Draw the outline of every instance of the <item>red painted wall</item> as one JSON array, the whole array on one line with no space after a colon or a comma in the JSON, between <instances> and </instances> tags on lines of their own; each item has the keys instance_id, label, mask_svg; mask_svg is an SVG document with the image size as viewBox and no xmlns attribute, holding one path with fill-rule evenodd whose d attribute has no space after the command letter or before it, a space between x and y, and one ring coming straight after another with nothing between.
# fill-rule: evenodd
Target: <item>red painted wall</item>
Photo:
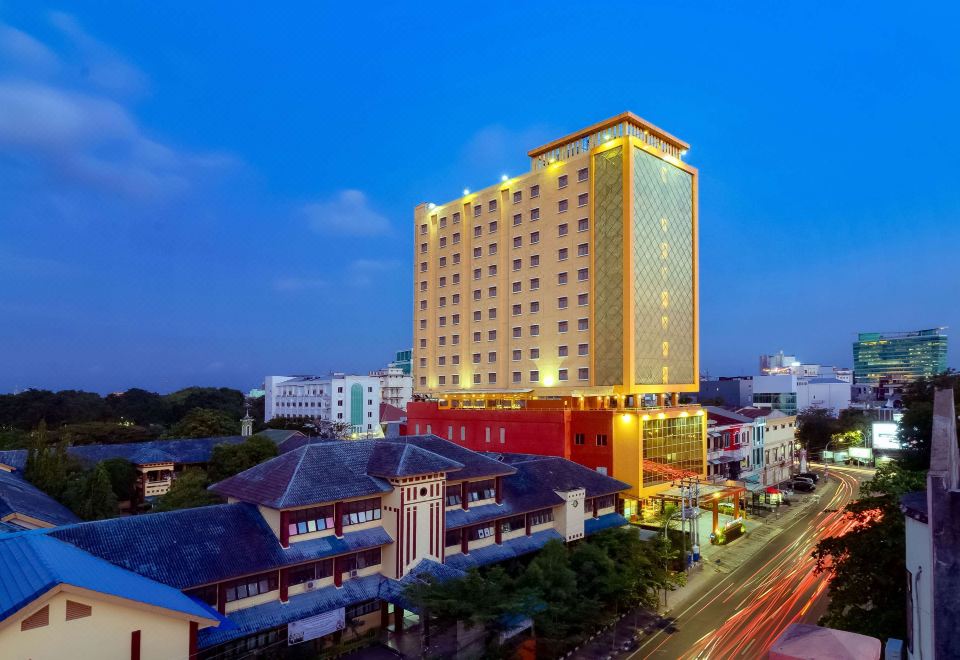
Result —
<instances>
[{"instance_id":1,"label":"red painted wall","mask_svg":"<svg viewBox=\"0 0 960 660\"><path fill-rule=\"evenodd\" d=\"M428 425L431 433L476 451L496 451L556 456L567 458L592 469L604 466L611 475L613 459L612 411L546 410L527 409L515 410L469 410L439 409L437 404L432 402L410 402L407 407L406 435L426 434ZM574 445L574 433L585 433L585 445ZM596 434L606 434L607 446L597 446ZM500 443L500 428L505 430L505 443ZM486 441L486 428L490 428L490 442ZM461 427L465 439L461 442Z\"/></svg>"}]
</instances>

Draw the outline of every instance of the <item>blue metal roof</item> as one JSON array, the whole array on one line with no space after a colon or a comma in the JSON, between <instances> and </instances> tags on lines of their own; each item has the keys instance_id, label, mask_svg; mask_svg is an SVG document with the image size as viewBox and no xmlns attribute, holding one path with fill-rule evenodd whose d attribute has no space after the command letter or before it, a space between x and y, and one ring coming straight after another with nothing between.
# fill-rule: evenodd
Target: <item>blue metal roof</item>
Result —
<instances>
[{"instance_id":1,"label":"blue metal roof","mask_svg":"<svg viewBox=\"0 0 960 660\"><path fill-rule=\"evenodd\" d=\"M414 435L389 438L380 441L401 444L410 444L435 453L462 464L462 468L451 476L455 479L475 479L485 477L503 476L512 474L516 471L509 466L481 452L476 452L434 435Z\"/></svg>"},{"instance_id":2,"label":"blue metal roof","mask_svg":"<svg viewBox=\"0 0 960 660\"><path fill-rule=\"evenodd\" d=\"M233 625L229 629L225 627L208 628L198 631L198 646L204 649L262 631L271 629L325 612L376 598L386 598L388 594L385 586L386 580L378 575L344 581L342 588L331 586L289 597L289 603L282 603L278 600L233 612L227 617Z\"/></svg>"},{"instance_id":3,"label":"blue metal roof","mask_svg":"<svg viewBox=\"0 0 960 660\"><path fill-rule=\"evenodd\" d=\"M625 517L617 513L609 513L595 518L587 518L585 521L585 534L590 535L605 529L621 527L629 524Z\"/></svg>"},{"instance_id":4,"label":"blue metal roof","mask_svg":"<svg viewBox=\"0 0 960 660\"><path fill-rule=\"evenodd\" d=\"M17 470L24 470L27 462L28 451L24 449L17 450L8 450L0 451L0 464L7 465Z\"/></svg>"},{"instance_id":5,"label":"blue metal roof","mask_svg":"<svg viewBox=\"0 0 960 660\"><path fill-rule=\"evenodd\" d=\"M0 536L0 612L0 620L4 620L59 584L68 585L176 611L200 619L210 619L208 612L178 590L123 569L42 533L31 531Z\"/></svg>"},{"instance_id":6,"label":"blue metal roof","mask_svg":"<svg viewBox=\"0 0 960 660\"><path fill-rule=\"evenodd\" d=\"M25 480L20 474L0 470L0 520L12 514L21 514L54 525L64 525L79 522L80 519L67 508L42 491Z\"/></svg>"},{"instance_id":7,"label":"blue metal roof","mask_svg":"<svg viewBox=\"0 0 960 660\"><path fill-rule=\"evenodd\" d=\"M235 503L77 524L48 530L49 534L117 565L163 583L183 589L349 552L389 544L392 540L385 530L378 528L345 533L341 540L333 536L293 543L285 550L254 505Z\"/></svg>"},{"instance_id":8,"label":"blue metal roof","mask_svg":"<svg viewBox=\"0 0 960 660\"><path fill-rule=\"evenodd\" d=\"M523 536L503 542L501 545L492 544L485 547L470 551L468 555L458 554L447 557L445 565L465 571L471 568L504 561L540 550L549 540L556 540L563 541L563 537L554 528L533 533L531 536Z\"/></svg>"}]
</instances>

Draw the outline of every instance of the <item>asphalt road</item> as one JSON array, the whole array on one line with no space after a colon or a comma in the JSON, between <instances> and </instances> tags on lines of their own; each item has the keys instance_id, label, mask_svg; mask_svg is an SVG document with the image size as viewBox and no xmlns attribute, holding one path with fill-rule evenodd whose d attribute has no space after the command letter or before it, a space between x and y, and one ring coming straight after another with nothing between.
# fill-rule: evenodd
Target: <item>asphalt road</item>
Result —
<instances>
[{"instance_id":1,"label":"asphalt road","mask_svg":"<svg viewBox=\"0 0 960 660\"><path fill-rule=\"evenodd\" d=\"M839 510L857 494L858 481L869 477L868 471L830 468L830 482L819 486L820 504L794 520L759 552L728 574L717 574L700 585L700 593L695 593L673 613L673 625L645 640L629 658L636 660L644 658L765 658L770 645L789 624L796 622L815 623L827 606L827 581L825 576L812 573L815 563L809 554L821 538L843 533L852 523Z\"/></svg>"}]
</instances>

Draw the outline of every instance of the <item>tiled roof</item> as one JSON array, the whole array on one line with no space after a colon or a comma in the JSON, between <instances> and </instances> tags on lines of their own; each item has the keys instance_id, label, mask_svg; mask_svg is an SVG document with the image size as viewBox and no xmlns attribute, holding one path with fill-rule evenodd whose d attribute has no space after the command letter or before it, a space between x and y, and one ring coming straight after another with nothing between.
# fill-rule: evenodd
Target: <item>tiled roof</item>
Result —
<instances>
[{"instance_id":1,"label":"tiled roof","mask_svg":"<svg viewBox=\"0 0 960 660\"><path fill-rule=\"evenodd\" d=\"M533 533L531 536L524 536L506 541L500 545L493 544L471 551L468 555L456 554L447 558L446 565L465 571L472 568L503 561L524 555L538 550L551 540L563 541L563 537L554 528Z\"/></svg>"},{"instance_id":2,"label":"tiled roof","mask_svg":"<svg viewBox=\"0 0 960 660\"><path fill-rule=\"evenodd\" d=\"M508 455L504 455L518 473L503 480L504 500L529 503L532 508L534 502L538 502L537 506L553 506L563 501L554 491L566 491L584 488L586 497L593 497L616 493L631 488L628 484L563 458L547 456L527 456L513 462Z\"/></svg>"},{"instance_id":3,"label":"tiled roof","mask_svg":"<svg viewBox=\"0 0 960 660\"><path fill-rule=\"evenodd\" d=\"M208 612L178 590L113 565L75 547L46 535L33 531L0 536L0 620L4 620L59 584L63 584L123 598L186 614L199 620L210 620Z\"/></svg>"},{"instance_id":4,"label":"tiled roof","mask_svg":"<svg viewBox=\"0 0 960 660\"><path fill-rule=\"evenodd\" d=\"M729 410L712 406L705 406L704 408L707 412L708 420L713 421L718 425L741 425L754 421L750 418Z\"/></svg>"},{"instance_id":5,"label":"tiled roof","mask_svg":"<svg viewBox=\"0 0 960 660\"><path fill-rule=\"evenodd\" d=\"M13 473L0 470L0 520L12 514L20 514L46 522L52 525L64 525L79 522L79 518L64 506L42 491L34 486L17 473Z\"/></svg>"},{"instance_id":6,"label":"tiled roof","mask_svg":"<svg viewBox=\"0 0 960 660\"><path fill-rule=\"evenodd\" d=\"M513 474L515 470L501 462L483 453L473 451L434 435L413 435L386 439L382 442L404 443L412 444L462 464L464 467L451 476L455 479L473 479L485 477L503 476Z\"/></svg>"},{"instance_id":7,"label":"tiled roof","mask_svg":"<svg viewBox=\"0 0 960 660\"><path fill-rule=\"evenodd\" d=\"M20 470L25 469L28 453L26 449L21 449L17 450L8 450L0 451L0 464L7 465L15 469Z\"/></svg>"},{"instance_id":8,"label":"tiled roof","mask_svg":"<svg viewBox=\"0 0 960 660\"><path fill-rule=\"evenodd\" d=\"M285 551L254 505L236 503L106 520L50 529L49 534L117 565L163 583L182 589L390 543L391 539L385 530L378 528L345 533L341 540L333 536L292 543Z\"/></svg>"},{"instance_id":9,"label":"tiled roof","mask_svg":"<svg viewBox=\"0 0 960 660\"><path fill-rule=\"evenodd\" d=\"M233 625L228 627L201 629L198 634L198 644L200 648L205 649L258 632L267 630L332 610L383 596L385 579L378 575L344 581L342 588L330 586L290 597L288 604L276 600L260 605L239 610L229 614L228 618Z\"/></svg>"},{"instance_id":10,"label":"tiled roof","mask_svg":"<svg viewBox=\"0 0 960 660\"><path fill-rule=\"evenodd\" d=\"M461 463L450 459L411 443L389 442L377 442L373 447L367 466L367 474L382 477L402 477L441 472L452 472L460 470L465 466Z\"/></svg>"},{"instance_id":11,"label":"tiled roof","mask_svg":"<svg viewBox=\"0 0 960 660\"><path fill-rule=\"evenodd\" d=\"M382 597L393 603L418 614L420 613L418 605L406 598L406 590L410 585L430 579L436 582L444 582L451 579L463 578L467 573L459 569L428 559L423 559L410 569L406 573L400 580L387 580L383 590L387 595Z\"/></svg>"},{"instance_id":12,"label":"tiled roof","mask_svg":"<svg viewBox=\"0 0 960 660\"><path fill-rule=\"evenodd\" d=\"M326 442L310 444L267 461L211 486L212 491L222 495L279 509L289 508L389 492L392 488L385 480L367 475L366 471L375 440Z\"/></svg>"},{"instance_id":13,"label":"tiled roof","mask_svg":"<svg viewBox=\"0 0 960 660\"><path fill-rule=\"evenodd\" d=\"M304 438L308 436L299 431L294 430L272 429L265 429L257 432L257 435L262 435L269 438L280 447L286 442L295 438Z\"/></svg>"},{"instance_id":14,"label":"tiled roof","mask_svg":"<svg viewBox=\"0 0 960 660\"><path fill-rule=\"evenodd\" d=\"M134 443L72 446L68 450L69 454L88 464L94 464L104 460L120 458L136 463L140 456L147 457L155 456L151 452L161 452L177 464L190 464L207 463L211 458L213 447L219 444L238 444L244 442L246 438L238 436L164 440L156 440Z\"/></svg>"},{"instance_id":15,"label":"tiled roof","mask_svg":"<svg viewBox=\"0 0 960 660\"><path fill-rule=\"evenodd\" d=\"M585 521L585 534L590 535L606 529L613 528L622 527L629 524L625 517L617 513L609 513L595 518L587 518Z\"/></svg>"},{"instance_id":16,"label":"tiled roof","mask_svg":"<svg viewBox=\"0 0 960 660\"><path fill-rule=\"evenodd\" d=\"M144 447L135 452L128 460L135 465L143 465L157 463L162 463L175 462L174 456L162 450L155 447Z\"/></svg>"},{"instance_id":17,"label":"tiled roof","mask_svg":"<svg viewBox=\"0 0 960 660\"><path fill-rule=\"evenodd\" d=\"M502 504L498 505L494 503L475 506L471 506L466 510L460 508L448 510L445 517L445 529L452 529L528 512L543 508L542 504L538 501L528 502L520 502L505 500ZM562 502L561 498L550 491L551 499L551 504L558 504Z\"/></svg>"},{"instance_id":18,"label":"tiled roof","mask_svg":"<svg viewBox=\"0 0 960 660\"><path fill-rule=\"evenodd\" d=\"M389 403L381 402L379 410L379 418L381 423L405 421L407 417L406 411Z\"/></svg>"}]
</instances>

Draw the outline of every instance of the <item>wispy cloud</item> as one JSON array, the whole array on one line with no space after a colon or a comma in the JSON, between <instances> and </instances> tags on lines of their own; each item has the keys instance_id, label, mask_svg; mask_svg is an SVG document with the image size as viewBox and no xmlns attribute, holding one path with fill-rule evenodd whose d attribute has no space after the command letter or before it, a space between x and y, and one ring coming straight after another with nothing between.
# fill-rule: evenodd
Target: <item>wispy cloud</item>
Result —
<instances>
[{"instance_id":1,"label":"wispy cloud","mask_svg":"<svg viewBox=\"0 0 960 660\"><path fill-rule=\"evenodd\" d=\"M58 53L35 38L11 26L0 24L0 53L9 56L0 76L0 147L8 157L7 180L42 181L40 195L71 207L69 200L79 195L108 196L111 203L121 199L151 203L176 197L236 160L217 153L192 153L150 135L139 123L127 102L119 98L143 91L147 85L145 76L115 52L86 33L70 15L55 12L50 20L68 38L64 53ZM32 180L25 172L36 174Z\"/></svg>"},{"instance_id":2,"label":"wispy cloud","mask_svg":"<svg viewBox=\"0 0 960 660\"><path fill-rule=\"evenodd\" d=\"M349 189L340 192L331 199L304 204L299 211L307 221L310 227L319 233L346 236L379 236L389 234L391 230L390 222L386 217L372 208L365 194L361 190Z\"/></svg>"}]
</instances>

